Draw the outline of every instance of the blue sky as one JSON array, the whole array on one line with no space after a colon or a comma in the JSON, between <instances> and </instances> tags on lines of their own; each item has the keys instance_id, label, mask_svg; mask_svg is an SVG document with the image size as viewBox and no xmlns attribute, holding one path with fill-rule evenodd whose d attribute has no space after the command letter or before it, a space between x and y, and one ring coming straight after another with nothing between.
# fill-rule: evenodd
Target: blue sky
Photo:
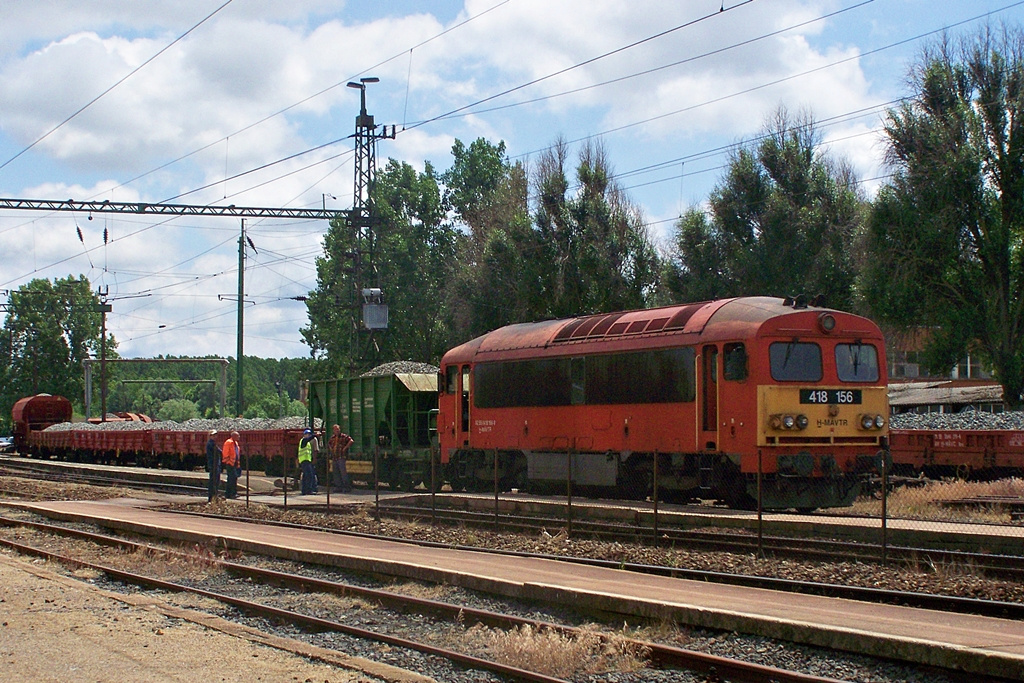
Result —
<instances>
[{"instance_id":1,"label":"blue sky","mask_svg":"<svg viewBox=\"0 0 1024 683\"><path fill-rule=\"evenodd\" d=\"M910 94L906 75L916 56L946 28L956 37L990 24L1024 24L1024 3L1007 0L695 0L506 0L343 2L328 0L186 0L170 3L159 0L5 0L0 18L0 197L63 199L346 208L351 205L353 180L351 141L343 141L255 172L248 172L352 134L360 97L344 83L366 75L382 79L367 89L368 108L378 123L398 125L398 137L380 144L378 156L446 170L454 139L504 141L511 156L529 163L557 139L569 141L571 160L588 139L603 144L621 186L643 211L653 238L664 244L680 211L703 204L722 175L728 146L755 137L780 105L819 120L824 152L852 164L868 197L885 174L880 126L886 104ZM234 355L238 220L32 213L0 210L0 289L14 289L33 278L85 274L114 298L108 323L126 358L165 354ZM307 355L297 330L306 322L304 305L288 299L315 288L315 259L322 251L323 222L266 220L248 225L257 252L250 255L247 267L246 354L276 357ZM59 124L122 79L126 79L66 123Z\"/></svg>"}]
</instances>

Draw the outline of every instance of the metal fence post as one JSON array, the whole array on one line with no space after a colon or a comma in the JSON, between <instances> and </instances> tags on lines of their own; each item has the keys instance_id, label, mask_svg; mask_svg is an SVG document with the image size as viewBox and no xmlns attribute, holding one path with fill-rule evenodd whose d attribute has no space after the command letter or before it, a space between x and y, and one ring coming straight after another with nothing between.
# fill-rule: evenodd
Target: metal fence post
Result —
<instances>
[{"instance_id":1,"label":"metal fence post","mask_svg":"<svg viewBox=\"0 0 1024 683\"><path fill-rule=\"evenodd\" d=\"M882 506L881 517L882 549L882 563L884 567L887 563L887 509L888 487L888 469L887 465L888 455L884 450L882 456L881 470L882 478Z\"/></svg>"},{"instance_id":2,"label":"metal fence post","mask_svg":"<svg viewBox=\"0 0 1024 683\"><path fill-rule=\"evenodd\" d=\"M759 556L763 556L763 455L761 449L758 450L757 473L757 546Z\"/></svg>"},{"instance_id":3,"label":"metal fence post","mask_svg":"<svg viewBox=\"0 0 1024 683\"><path fill-rule=\"evenodd\" d=\"M245 505L247 509L249 508L250 486L250 471L249 450L250 449L246 448L245 460L246 464L246 484L245 482L246 490L246 501Z\"/></svg>"},{"instance_id":4,"label":"metal fence post","mask_svg":"<svg viewBox=\"0 0 1024 683\"><path fill-rule=\"evenodd\" d=\"M380 445L375 443L374 458L374 479L375 501L375 521L380 522L381 518L379 500L379 486L380 482L379 471L379 465Z\"/></svg>"},{"instance_id":5,"label":"metal fence post","mask_svg":"<svg viewBox=\"0 0 1024 683\"><path fill-rule=\"evenodd\" d=\"M286 453L282 455L283 461L283 485L284 505L284 509L287 510L288 502L288 481L289 471L287 454Z\"/></svg>"},{"instance_id":6,"label":"metal fence post","mask_svg":"<svg viewBox=\"0 0 1024 683\"><path fill-rule=\"evenodd\" d=\"M658 452L656 449L654 452L653 473L653 527L654 545L658 546L658 537L659 529L658 525L659 499L659 486L658 481L659 477Z\"/></svg>"},{"instance_id":7,"label":"metal fence post","mask_svg":"<svg viewBox=\"0 0 1024 683\"><path fill-rule=\"evenodd\" d=\"M500 527L499 522L499 499L498 454L497 448L494 451L493 465L494 469L493 473L494 493L494 518L495 530L498 531Z\"/></svg>"},{"instance_id":8,"label":"metal fence post","mask_svg":"<svg viewBox=\"0 0 1024 683\"><path fill-rule=\"evenodd\" d=\"M437 489L436 480L435 449L434 444L430 444L430 468L431 466L430 477L431 505L431 521L432 525L436 525L436 495Z\"/></svg>"},{"instance_id":9,"label":"metal fence post","mask_svg":"<svg viewBox=\"0 0 1024 683\"><path fill-rule=\"evenodd\" d=\"M572 526L573 518L572 503L573 491L572 487L573 455L573 451L571 448L567 453L567 535L572 536Z\"/></svg>"}]
</instances>

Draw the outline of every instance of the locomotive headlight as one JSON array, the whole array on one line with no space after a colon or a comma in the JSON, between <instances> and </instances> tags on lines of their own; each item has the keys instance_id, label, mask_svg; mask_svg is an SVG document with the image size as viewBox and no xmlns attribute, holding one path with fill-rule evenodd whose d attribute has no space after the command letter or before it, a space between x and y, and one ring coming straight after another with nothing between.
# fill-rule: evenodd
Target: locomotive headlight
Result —
<instances>
[{"instance_id":1,"label":"locomotive headlight","mask_svg":"<svg viewBox=\"0 0 1024 683\"><path fill-rule=\"evenodd\" d=\"M808 427L809 421L806 415L801 414L796 417L796 425L797 429L802 430L806 429Z\"/></svg>"},{"instance_id":2,"label":"locomotive headlight","mask_svg":"<svg viewBox=\"0 0 1024 683\"><path fill-rule=\"evenodd\" d=\"M774 430L778 430L782 428L782 418L778 415L772 415L769 420L769 424L770 428Z\"/></svg>"},{"instance_id":3,"label":"locomotive headlight","mask_svg":"<svg viewBox=\"0 0 1024 683\"><path fill-rule=\"evenodd\" d=\"M870 430L874 428L875 422L875 416L866 414L861 416L860 420L861 428L865 430Z\"/></svg>"},{"instance_id":4,"label":"locomotive headlight","mask_svg":"<svg viewBox=\"0 0 1024 683\"><path fill-rule=\"evenodd\" d=\"M877 415L874 421L874 425L876 429L882 429L885 425L885 419L883 415Z\"/></svg>"},{"instance_id":5,"label":"locomotive headlight","mask_svg":"<svg viewBox=\"0 0 1024 683\"><path fill-rule=\"evenodd\" d=\"M827 334L832 332L836 326L836 320L833 315L826 313L822 313L818 318L818 324L821 331Z\"/></svg>"},{"instance_id":6,"label":"locomotive headlight","mask_svg":"<svg viewBox=\"0 0 1024 683\"><path fill-rule=\"evenodd\" d=\"M794 417L791 415L787 415L782 418L782 424L785 429L789 430L794 428L796 422Z\"/></svg>"}]
</instances>

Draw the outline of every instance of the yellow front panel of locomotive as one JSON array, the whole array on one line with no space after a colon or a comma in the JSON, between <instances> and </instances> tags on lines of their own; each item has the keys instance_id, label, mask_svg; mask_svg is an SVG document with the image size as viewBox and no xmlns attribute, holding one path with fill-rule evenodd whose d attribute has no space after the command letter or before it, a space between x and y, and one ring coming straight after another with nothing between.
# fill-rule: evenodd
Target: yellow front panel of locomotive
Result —
<instances>
[{"instance_id":1,"label":"yellow front panel of locomotive","mask_svg":"<svg viewBox=\"0 0 1024 683\"><path fill-rule=\"evenodd\" d=\"M817 386L809 387L787 386L761 386L758 392L758 412L760 423L758 431L758 445L763 446L808 443L864 442L868 440L877 440L888 434L889 407L886 387L868 386L852 389L848 386ZM869 417L871 426L866 426Z\"/></svg>"}]
</instances>

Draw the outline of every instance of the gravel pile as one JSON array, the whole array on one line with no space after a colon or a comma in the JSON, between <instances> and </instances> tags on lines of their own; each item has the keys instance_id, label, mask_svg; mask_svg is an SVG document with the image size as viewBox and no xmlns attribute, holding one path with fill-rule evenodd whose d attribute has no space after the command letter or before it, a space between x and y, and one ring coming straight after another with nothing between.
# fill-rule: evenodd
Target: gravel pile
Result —
<instances>
[{"instance_id":1,"label":"gravel pile","mask_svg":"<svg viewBox=\"0 0 1024 683\"><path fill-rule=\"evenodd\" d=\"M984 411L966 410L959 413L938 413L922 414L908 413L893 415L890 421L890 427L896 429L959 430L1024 430L1024 412L1012 412L992 413Z\"/></svg>"},{"instance_id":2,"label":"gravel pile","mask_svg":"<svg viewBox=\"0 0 1024 683\"><path fill-rule=\"evenodd\" d=\"M192 419L184 422L164 421L150 423L126 421L114 421L97 424L85 423L61 423L50 426L44 431L95 430L118 431L154 430L169 431L205 431L214 430L227 432L290 429L303 429L308 421L305 417L288 417L281 419L259 418L238 418ZM321 420L316 419L316 428L322 428Z\"/></svg>"},{"instance_id":3,"label":"gravel pile","mask_svg":"<svg viewBox=\"0 0 1024 683\"><path fill-rule=\"evenodd\" d=\"M411 361L396 361L380 365L362 374L361 377L381 376L385 376L393 374L435 374L439 371L438 367L431 364Z\"/></svg>"}]
</instances>

